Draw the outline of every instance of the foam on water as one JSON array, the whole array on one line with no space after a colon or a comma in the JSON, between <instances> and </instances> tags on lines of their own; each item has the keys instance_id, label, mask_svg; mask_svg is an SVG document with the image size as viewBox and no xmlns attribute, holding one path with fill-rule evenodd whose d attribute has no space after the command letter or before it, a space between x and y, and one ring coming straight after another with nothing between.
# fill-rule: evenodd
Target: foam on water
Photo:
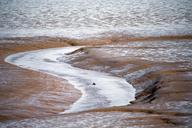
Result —
<instances>
[{"instance_id":1,"label":"foam on water","mask_svg":"<svg viewBox=\"0 0 192 128\"><path fill-rule=\"evenodd\" d=\"M90 109L104 107L115 106L119 106L129 104L130 101L134 100L135 94L135 89L128 83L127 83L125 79L118 77L111 76L110 74L93 71L81 69L72 66L66 63L60 62L58 58L61 57L64 59L68 56L65 54L71 52L80 48L81 47L67 47L63 48L49 49L43 50L39 50L28 52L19 53L8 56L5 60L7 62L24 68L51 74L65 79L74 86L82 92L82 97L71 106L69 110L64 112L75 112Z\"/></svg>"}]
</instances>

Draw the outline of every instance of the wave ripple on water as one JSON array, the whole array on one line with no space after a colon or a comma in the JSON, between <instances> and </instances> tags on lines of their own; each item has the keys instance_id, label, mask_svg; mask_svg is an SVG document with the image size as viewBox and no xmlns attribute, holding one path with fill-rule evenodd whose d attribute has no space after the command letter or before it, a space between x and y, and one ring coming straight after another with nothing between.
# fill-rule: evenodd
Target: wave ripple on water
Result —
<instances>
[{"instance_id":1,"label":"wave ripple on water","mask_svg":"<svg viewBox=\"0 0 192 128\"><path fill-rule=\"evenodd\" d=\"M8 1L0 1L0 37L35 36L56 36L78 38L94 36L102 34L112 32L117 33L121 32L130 35L156 35L179 34L191 34L192 30L192 1L190 0L155 0L151 1L145 0L88 0L32 0L10 0Z\"/></svg>"}]
</instances>

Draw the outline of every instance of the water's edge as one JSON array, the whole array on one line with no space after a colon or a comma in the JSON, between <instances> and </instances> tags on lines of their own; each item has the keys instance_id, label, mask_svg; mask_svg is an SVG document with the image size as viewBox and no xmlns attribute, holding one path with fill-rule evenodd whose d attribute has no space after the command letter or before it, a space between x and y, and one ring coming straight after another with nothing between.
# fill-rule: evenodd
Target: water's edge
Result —
<instances>
[{"instance_id":1,"label":"water's edge","mask_svg":"<svg viewBox=\"0 0 192 128\"><path fill-rule=\"evenodd\" d=\"M66 63L60 62L58 61L58 57L68 56L64 55L82 47L75 47L55 48L49 49L32 51L28 52L17 53L9 56L5 58L5 62L18 66L22 68L33 70L40 72L47 73L51 75L65 79L76 88L82 92L81 98L71 105L69 109L61 113L65 113L76 112L91 109L104 107L115 106L120 106L129 104L129 102L135 100L135 90L132 85L128 83L122 78L111 76L110 74L93 71L85 70L74 67ZM97 85L92 86L93 82Z\"/></svg>"}]
</instances>

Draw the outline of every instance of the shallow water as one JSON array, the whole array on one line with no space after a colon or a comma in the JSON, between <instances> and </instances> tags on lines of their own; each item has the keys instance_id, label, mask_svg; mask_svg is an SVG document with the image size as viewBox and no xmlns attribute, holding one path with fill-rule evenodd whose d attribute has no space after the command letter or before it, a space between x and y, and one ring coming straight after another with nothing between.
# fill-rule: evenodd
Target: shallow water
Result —
<instances>
[{"instance_id":1,"label":"shallow water","mask_svg":"<svg viewBox=\"0 0 192 128\"><path fill-rule=\"evenodd\" d=\"M59 61L60 56L65 60L65 53L69 53L81 47L66 47L64 48L50 49L27 52L15 54L11 55L6 58L6 62L19 66L23 68L44 72L67 80L78 89L82 91L82 97L71 106L66 112L74 112L91 109L104 107L115 106L127 105L131 101L135 100L135 89L128 83L127 83L125 79L118 77L111 76L110 74L87 70L76 68L66 63ZM95 83L95 85L92 84Z\"/></svg>"},{"instance_id":2,"label":"shallow water","mask_svg":"<svg viewBox=\"0 0 192 128\"><path fill-rule=\"evenodd\" d=\"M123 57L136 58L144 60L152 61L157 62L192 62L192 41L190 40L177 40L175 41L157 41L141 42L137 42L129 43L122 45L121 44L117 45L109 45L98 49L98 52L105 52L102 54L107 54L114 57Z\"/></svg>"},{"instance_id":3,"label":"shallow water","mask_svg":"<svg viewBox=\"0 0 192 128\"><path fill-rule=\"evenodd\" d=\"M130 36L141 35L162 35L185 34L192 34L192 0L123 0L29 0L0 0L0 37L35 36L56 36L78 38L92 37L103 36L107 36L113 34L125 34Z\"/></svg>"}]
</instances>

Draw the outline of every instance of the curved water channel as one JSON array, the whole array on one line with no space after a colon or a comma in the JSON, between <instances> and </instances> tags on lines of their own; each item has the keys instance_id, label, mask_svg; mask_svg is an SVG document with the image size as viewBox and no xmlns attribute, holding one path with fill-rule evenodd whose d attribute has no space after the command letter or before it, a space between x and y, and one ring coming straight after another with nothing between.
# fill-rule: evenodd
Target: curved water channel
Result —
<instances>
[{"instance_id":1,"label":"curved water channel","mask_svg":"<svg viewBox=\"0 0 192 128\"><path fill-rule=\"evenodd\" d=\"M5 60L7 62L25 69L29 69L46 73L68 80L69 83L73 85L82 92L81 98L71 105L69 109L63 112L64 113L76 112L91 109L105 107L116 106L127 105L131 101L135 99L135 89L128 83L127 83L125 79L119 77L115 77L107 73L103 73L89 70L82 69L71 66L70 64L59 61L59 57L65 60L68 55L66 54L78 49L82 47L65 47L63 48L55 48L42 50L38 50L26 52L19 53L8 56Z\"/></svg>"}]
</instances>

